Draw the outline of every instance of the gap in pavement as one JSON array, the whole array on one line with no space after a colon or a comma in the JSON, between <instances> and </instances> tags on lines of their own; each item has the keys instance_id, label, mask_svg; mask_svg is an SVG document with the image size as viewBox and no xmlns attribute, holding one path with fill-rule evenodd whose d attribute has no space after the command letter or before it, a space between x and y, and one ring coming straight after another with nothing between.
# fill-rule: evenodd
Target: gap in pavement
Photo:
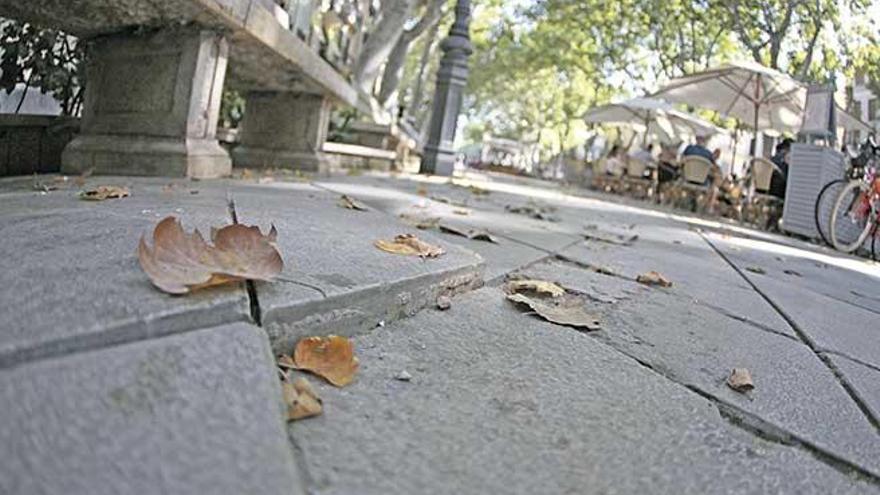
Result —
<instances>
[{"instance_id":1,"label":"gap in pavement","mask_svg":"<svg viewBox=\"0 0 880 495\"><path fill-rule=\"evenodd\" d=\"M747 277L739 267L735 264L702 233L699 233L705 242L744 280L782 317L795 332L798 337L831 372L871 425L880 433L880 420L872 414L869 408L846 378L827 356L820 352L815 343L785 311Z\"/></svg>"}]
</instances>

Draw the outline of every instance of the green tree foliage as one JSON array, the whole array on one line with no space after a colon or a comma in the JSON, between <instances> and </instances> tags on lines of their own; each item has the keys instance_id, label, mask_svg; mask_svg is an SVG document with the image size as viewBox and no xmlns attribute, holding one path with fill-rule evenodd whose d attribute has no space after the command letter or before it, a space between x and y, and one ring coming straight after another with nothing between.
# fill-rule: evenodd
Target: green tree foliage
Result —
<instances>
[{"instance_id":1,"label":"green tree foliage","mask_svg":"<svg viewBox=\"0 0 880 495\"><path fill-rule=\"evenodd\" d=\"M651 91L668 79L735 59L750 58L807 82L828 82L841 72L849 75L857 68L863 72L880 71L880 45L869 40L867 31L854 29L850 21L864 14L873 0L522 0L513 2L486 0L478 4L471 33L476 47L470 84L472 125L502 136L539 139L547 152L554 152L571 144L572 131L581 126L580 115L591 106L616 97Z\"/></svg>"},{"instance_id":2,"label":"green tree foliage","mask_svg":"<svg viewBox=\"0 0 880 495\"><path fill-rule=\"evenodd\" d=\"M0 44L3 48L0 58L0 87L9 94L22 82L26 88L39 87L42 92L52 94L60 103L64 115L77 115L82 105L84 82L84 51L76 39L56 30L44 29L25 23L9 20L0 20Z\"/></svg>"}]
</instances>

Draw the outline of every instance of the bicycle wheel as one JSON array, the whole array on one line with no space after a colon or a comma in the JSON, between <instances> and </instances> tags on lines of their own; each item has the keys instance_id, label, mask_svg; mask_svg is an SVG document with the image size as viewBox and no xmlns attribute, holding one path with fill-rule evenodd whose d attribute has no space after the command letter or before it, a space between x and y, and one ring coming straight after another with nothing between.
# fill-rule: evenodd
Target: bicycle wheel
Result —
<instances>
[{"instance_id":1,"label":"bicycle wheel","mask_svg":"<svg viewBox=\"0 0 880 495\"><path fill-rule=\"evenodd\" d=\"M837 179L825 185L819 192L814 208L814 219L817 231L822 241L826 244L832 246L828 233L828 227L830 223L831 212L835 201L840 192L846 185L849 181L845 179Z\"/></svg>"},{"instance_id":2,"label":"bicycle wheel","mask_svg":"<svg viewBox=\"0 0 880 495\"><path fill-rule=\"evenodd\" d=\"M873 223L868 214L861 214L863 189L860 181L852 181L844 187L837 197L831 212L829 233L833 247L838 250L847 253L855 251L863 244L873 227Z\"/></svg>"}]
</instances>

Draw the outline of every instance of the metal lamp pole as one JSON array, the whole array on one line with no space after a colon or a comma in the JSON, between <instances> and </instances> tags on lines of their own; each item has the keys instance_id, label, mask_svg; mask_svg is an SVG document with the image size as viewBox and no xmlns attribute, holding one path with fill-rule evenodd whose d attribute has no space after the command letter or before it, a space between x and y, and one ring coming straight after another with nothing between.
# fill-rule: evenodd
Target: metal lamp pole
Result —
<instances>
[{"instance_id":1,"label":"metal lamp pole","mask_svg":"<svg viewBox=\"0 0 880 495\"><path fill-rule=\"evenodd\" d=\"M464 89L469 75L468 58L473 51L469 36L470 12L470 0L457 0L455 11L455 21L447 37L441 43L441 48L444 53L439 66L427 142L424 148L424 154L419 173L452 176L455 161L454 142L458 117L461 110Z\"/></svg>"}]
</instances>

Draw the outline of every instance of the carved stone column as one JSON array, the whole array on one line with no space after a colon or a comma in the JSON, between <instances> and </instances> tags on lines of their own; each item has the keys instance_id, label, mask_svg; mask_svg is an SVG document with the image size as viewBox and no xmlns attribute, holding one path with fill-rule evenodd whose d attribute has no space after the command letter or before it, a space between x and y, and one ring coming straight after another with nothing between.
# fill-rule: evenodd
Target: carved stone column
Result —
<instances>
[{"instance_id":1,"label":"carved stone column","mask_svg":"<svg viewBox=\"0 0 880 495\"><path fill-rule=\"evenodd\" d=\"M228 175L231 171L231 159L216 139L216 130L227 63L228 44L220 34L194 27L178 27L145 34L112 35L92 40L89 51L88 80L80 135L65 148L62 159L62 171L72 174L91 169L102 174L214 177Z\"/></svg>"},{"instance_id":2,"label":"carved stone column","mask_svg":"<svg viewBox=\"0 0 880 495\"><path fill-rule=\"evenodd\" d=\"M464 89L467 83L469 71L468 58L473 51L469 36L470 0L458 0L455 9L455 21L447 37L441 44L441 48L444 53L439 66L427 141L420 169L420 173L452 176L455 161L454 142L458 117L461 109Z\"/></svg>"}]
</instances>

